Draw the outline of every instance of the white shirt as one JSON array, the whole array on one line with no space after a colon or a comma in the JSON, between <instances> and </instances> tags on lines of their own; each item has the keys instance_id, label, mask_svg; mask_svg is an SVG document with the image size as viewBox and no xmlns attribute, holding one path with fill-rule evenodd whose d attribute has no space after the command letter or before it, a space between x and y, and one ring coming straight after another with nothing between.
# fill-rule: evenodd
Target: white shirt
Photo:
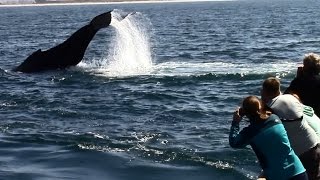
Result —
<instances>
[{"instance_id":1,"label":"white shirt","mask_svg":"<svg viewBox=\"0 0 320 180\"><path fill-rule=\"evenodd\" d=\"M305 152L314 147L319 143L319 139L315 131L309 125L304 116L303 112L304 106L298 99L293 96L289 94L281 95L274 98L269 102L267 104L280 119L282 119L283 124L287 132L288 136L291 146L297 155L300 155ZM304 118L301 120L296 120L302 117Z\"/></svg>"},{"instance_id":2,"label":"white shirt","mask_svg":"<svg viewBox=\"0 0 320 180\"><path fill-rule=\"evenodd\" d=\"M304 105L296 98L292 95L288 94L283 94L285 95L280 95L272 99L267 105L273 110L275 114L279 116L280 119L291 120L297 119L302 117L303 115L303 107Z\"/></svg>"}]
</instances>

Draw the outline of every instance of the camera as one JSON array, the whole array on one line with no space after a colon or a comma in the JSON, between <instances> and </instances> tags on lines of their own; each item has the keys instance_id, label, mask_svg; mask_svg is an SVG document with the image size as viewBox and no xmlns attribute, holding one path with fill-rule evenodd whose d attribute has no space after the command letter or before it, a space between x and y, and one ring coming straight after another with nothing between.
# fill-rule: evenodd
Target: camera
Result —
<instances>
[{"instance_id":1,"label":"camera","mask_svg":"<svg viewBox=\"0 0 320 180\"><path fill-rule=\"evenodd\" d=\"M297 72L296 77L300 77L303 76L303 66L300 66L297 68Z\"/></svg>"},{"instance_id":2,"label":"camera","mask_svg":"<svg viewBox=\"0 0 320 180\"><path fill-rule=\"evenodd\" d=\"M245 116L245 112L243 108L239 108L239 114L241 117Z\"/></svg>"}]
</instances>

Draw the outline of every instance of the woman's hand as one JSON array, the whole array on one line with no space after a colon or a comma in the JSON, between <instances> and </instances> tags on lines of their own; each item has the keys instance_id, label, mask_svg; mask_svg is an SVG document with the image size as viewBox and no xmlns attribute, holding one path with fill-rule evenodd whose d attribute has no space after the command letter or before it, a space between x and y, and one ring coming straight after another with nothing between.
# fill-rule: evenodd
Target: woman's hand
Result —
<instances>
[{"instance_id":1,"label":"woman's hand","mask_svg":"<svg viewBox=\"0 0 320 180\"><path fill-rule=\"evenodd\" d=\"M241 108L238 107L234 113L233 114L233 121L234 121L239 123L242 119L241 112L240 114Z\"/></svg>"}]
</instances>

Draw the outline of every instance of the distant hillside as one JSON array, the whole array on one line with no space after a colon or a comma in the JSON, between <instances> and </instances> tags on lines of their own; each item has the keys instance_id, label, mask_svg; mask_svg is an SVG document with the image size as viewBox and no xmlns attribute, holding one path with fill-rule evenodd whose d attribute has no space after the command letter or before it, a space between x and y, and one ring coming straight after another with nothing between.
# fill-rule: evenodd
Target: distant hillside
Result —
<instances>
[{"instance_id":1,"label":"distant hillside","mask_svg":"<svg viewBox=\"0 0 320 180\"><path fill-rule=\"evenodd\" d=\"M36 3L76 3L91 2L107 2L120 1L124 1L122 0L35 0Z\"/></svg>"},{"instance_id":2,"label":"distant hillside","mask_svg":"<svg viewBox=\"0 0 320 180\"><path fill-rule=\"evenodd\" d=\"M35 3L35 0L0 0L0 4L30 4Z\"/></svg>"},{"instance_id":3,"label":"distant hillside","mask_svg":"<svg viewBox=\"0 0 320 180\"><path fill-rule=\"evenodd\" d=\"M76 3L93 2L107 2L122 1L126 1L124 0L0 0L0 6L1 4L3 5L20 4L33 4L37 3L38 4L55 3Z\"/></svg>"}]
</instances>

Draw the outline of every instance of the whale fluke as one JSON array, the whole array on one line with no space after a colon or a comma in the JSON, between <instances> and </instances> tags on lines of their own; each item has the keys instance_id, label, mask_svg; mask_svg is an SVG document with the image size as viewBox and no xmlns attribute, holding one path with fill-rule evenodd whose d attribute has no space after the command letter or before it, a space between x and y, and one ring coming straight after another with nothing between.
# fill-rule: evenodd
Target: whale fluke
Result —
<instances>
[{"instance_id":1,"label":"whale fluke","mask_svg":"<svg viewBox=\"0 0 320 180\"><path fill-rule=\"evenodd\" d=\"M111 22L111 11L104 13L97 16L92 19L90 23L95 29L99 29L107 27Z\"/></svg>"},{"instance_id":2,"label":"whale fluke","mask_svg":"<svg viewBox=\"0 0 320 180\"><path fill-rule=\"evenodd\" d=\"M108 27L111 22L111 11L104 13L99 15L93 18L89 24L81 28L71 35L67 40L60 44L48 50L44 51L38 50L34 52L22 63L17 67L12 70L27 73L39 72L49 70L62 69L77 65L83 58L86 50L90 42L98 31L102 28Z\"/></svg>"}]
</instances>

